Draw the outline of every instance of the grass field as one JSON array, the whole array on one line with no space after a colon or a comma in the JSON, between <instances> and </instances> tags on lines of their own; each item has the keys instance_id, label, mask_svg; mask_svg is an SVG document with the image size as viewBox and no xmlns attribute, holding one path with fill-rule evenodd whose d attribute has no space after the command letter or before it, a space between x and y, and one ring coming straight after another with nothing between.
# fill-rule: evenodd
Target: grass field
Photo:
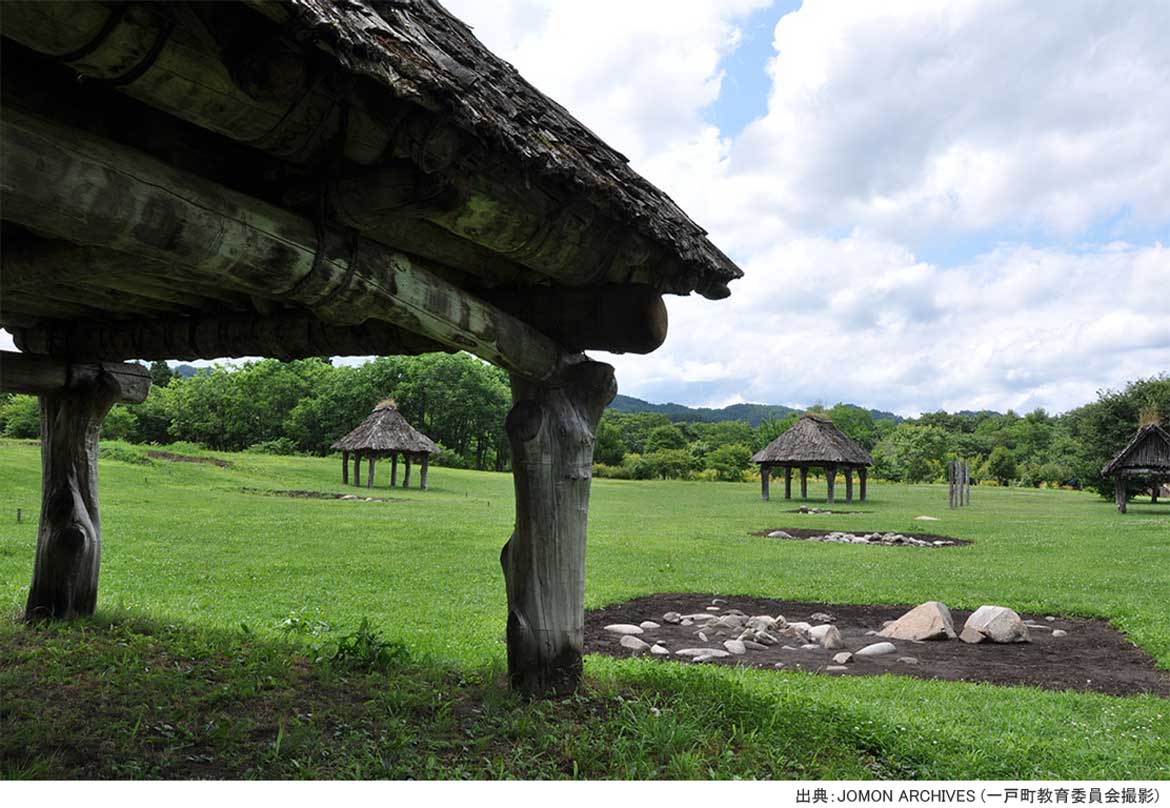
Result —
<instances>
[{"instance_id":1,"label":"grass field","mask_svg":"<svg viewBox=\"0 0 1170 808\"><path fill-rule=\"evenodd\" d=\"M525 705L505 692L504 597L498 554L512 527L511 475L432 469L429 492L398 489L389 503L284 498L245 493L242 488L343 491L338 460L222 454L233 465L103 460L100 470L104 543L98 617L74 626L29 629L18 622L31 574L40 481L39 448L11 440L0 444L0 771L3 777L689 777L1170 778L1170 702L1152 697L1125 698L888 677L848 678L589 657L586 687L574 698ZM1133 504L1125 517L1090 493L975 487L970 508L949 513L943 486L872 485L864 514L805 517L789 514L782 499L762 504L753 484L596 481L593 488L586 596L588 608L658 591L737 594L838 603L943 601L956 609L994 602L1025 611L1105 617L1170 669L1170 507ZM975 541L968 547L931 551L758 540L749 531L805 524L801 518L832 528L923 530L918 514L941 517L929 530ZM356 632L363 619L395 646L377 670L316 658ZM137 449L115 446L112 453L132 460Z\"/></svg>"}]
</instances>

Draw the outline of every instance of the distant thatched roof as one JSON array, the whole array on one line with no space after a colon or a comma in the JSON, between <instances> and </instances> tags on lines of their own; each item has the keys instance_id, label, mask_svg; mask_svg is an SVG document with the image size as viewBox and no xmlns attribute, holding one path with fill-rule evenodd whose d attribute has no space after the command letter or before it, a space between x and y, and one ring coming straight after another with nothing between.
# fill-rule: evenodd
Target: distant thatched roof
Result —
<instances>
[{"instance_id":1,"label":"distant thatched roof","mask_svg":"<svg viewBox=\"0 0 1170 808\"><path fill-rule=\"evenodd\" d=\"M1105 466L1102 473L1106 475L1130 472L1136 474L1148 473L1157 474L1170 474L1170 434L1158 424L1152 423L1141 428L1127 446Z\"/></svg>"},{"instance_id":2,"label":"distant thatched roof","mask_svg":"<svg viewBox=\"0 0 1170 808\"><path fill-rule=\"evenodd\" d=\"M780 463L817 465L826 464L868 466L874 463L868 452L838 429L827 416L808 412L792 427L751 458L754 463Z\"/></svg>"},{"instance_id":3,"label":"distant thatched roof","mask_svg":"<svg viewBox=\"0 0 1170 808\"><path fill-rule=\"evenodd\" d=\"M345 451L374 452L399 452L436 454L441 450L433 441L410 426L392 403L384 402L376 406L373 412L356 428L333 444L331 448Z\"/></svg>"}]
</instances>

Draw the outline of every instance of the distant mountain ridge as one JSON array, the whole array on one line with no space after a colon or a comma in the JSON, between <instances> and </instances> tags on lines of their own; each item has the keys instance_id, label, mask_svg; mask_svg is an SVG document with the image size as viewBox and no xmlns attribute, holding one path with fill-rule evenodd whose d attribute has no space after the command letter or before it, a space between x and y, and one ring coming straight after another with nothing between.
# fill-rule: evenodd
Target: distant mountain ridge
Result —
<instances>
[{"instance_id":1,"label":"distant mountain ridge","mask_svg":"<svg viewBox=\"0 0 1170 808\"><path fill-rule=\"evenodd\" d=\"M695 408L673 403L655 404L634 397L618 394L608 408L625 413L659 413L676 422L687 421L712 422L730 420L746 421L754 428L769 417L781 418L804 410L781 405L775 405L748 403L740 403L721 408ZM904 418L892 413L876 410L867 410L874 419L885 419L900 423Z\"/></svg>"}]
</instances>

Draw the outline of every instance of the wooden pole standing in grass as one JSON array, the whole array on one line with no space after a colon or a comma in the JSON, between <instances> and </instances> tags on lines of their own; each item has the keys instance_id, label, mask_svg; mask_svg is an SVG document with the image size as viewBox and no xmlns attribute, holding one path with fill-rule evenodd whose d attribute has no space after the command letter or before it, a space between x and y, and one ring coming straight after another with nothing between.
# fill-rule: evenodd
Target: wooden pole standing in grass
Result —
<instances>
[{"instance_id":1,"label":"wooden pole standing in grass","mask_svg":"<svg viewBox=\"0 0 1170 808\"><path fill-rule=\"evenodd\" d=\"M949 507L952 509L970 504L970 467L968 461L948 461L947 473L949 488Z\"/></svg>"}]
</instances>

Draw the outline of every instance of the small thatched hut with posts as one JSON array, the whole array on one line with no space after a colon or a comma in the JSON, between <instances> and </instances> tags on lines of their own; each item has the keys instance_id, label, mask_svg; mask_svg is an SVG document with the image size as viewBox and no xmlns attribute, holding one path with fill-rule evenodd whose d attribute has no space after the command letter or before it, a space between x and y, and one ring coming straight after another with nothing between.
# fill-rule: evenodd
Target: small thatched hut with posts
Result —
<instances>
[{"instance_id":1,"label":"small thatched hut with posts","mask_svg":"<svg viewBox=\"0 0 1170 808\"><path fill-rule=\"evenodd\" d=\"M751 458L752 462L760 464L762 500L769 501L769 486L772 469L782 467L785 474L785 499L792 499L792 469L799 469L801 499L807 498L807 479L809 466L824 468L827 484L827 503L835 503L835 477L838 471L844 471L846 487L846 502L853 500L853 472L857 470L860 487L860 500L866 500L868 467L874 463L868 452L838 429L827 416L816 413L805 413L796 424Z\"/></svg>"},{"instance_id":2,"label":"small thatched hut with posts","mask_svg":"<svg viewBox=\"0 0 1170 808\"><path fill-rule=\"evenodd\" d=\"M355 487L361 485L361 464L363 459L368 460L367 488L374 487L376 459L387 457L391 458L390 487L397 486L398 455L402 455L404 462L403 488L409 487L412 458L420 464L419 489L426 490L430 455L439 453L440 449L431 439L414 429L401 414L393 401L387 400L379 403L372 412L359 426L331 445L332 449L341 450L343 463L342 476L344 485L349 483L349 458L354 458L353 477Z\"/></svg>"},{"instance_id":3,"label":"small thatched hut with posts","mask_svg":"<svg viewBox=\"0 0 1170 808\"><path fill-rule=\"evenodd\" d=\"M1136 478L1149 483L1152 503L1156 504L1160 487L1170 480L1170 433L1156 422L1141 427L1129 444L1109 463L1103 469L1103 475L1114 478L1116 505L1120 513L1126 513L1129 483Z\"/></svg>"},{"instance_id":4,"label":"small thatched hut with posts","mask_svg":"<svg viewBox=\"0 0 1170 808\"><path fill-rule=\"evenodd\" d=\"M508 665L513 686L530 695L573 689L582 671L585 539L595 428L617 390L612 367L586 357L585 349L649 354L667 336L666 293L722 299L741 272L671 199L633 171L623 157L488 50L435 0L300 0L124 3L78 0L66 2L4 2L0 19L3 91L0 95L1 326L11 332L20 352L0 356L0 389L41 395L43 445L43 506L27 616L69 618L94 612L101 549L96 472L99 427L113 402L145 398L150 378L123 360L387 355L466 350L510 373L514 403L506 421L515 478L516 526L501 556L506 589Z\"/></svg>"}]
</instances>

